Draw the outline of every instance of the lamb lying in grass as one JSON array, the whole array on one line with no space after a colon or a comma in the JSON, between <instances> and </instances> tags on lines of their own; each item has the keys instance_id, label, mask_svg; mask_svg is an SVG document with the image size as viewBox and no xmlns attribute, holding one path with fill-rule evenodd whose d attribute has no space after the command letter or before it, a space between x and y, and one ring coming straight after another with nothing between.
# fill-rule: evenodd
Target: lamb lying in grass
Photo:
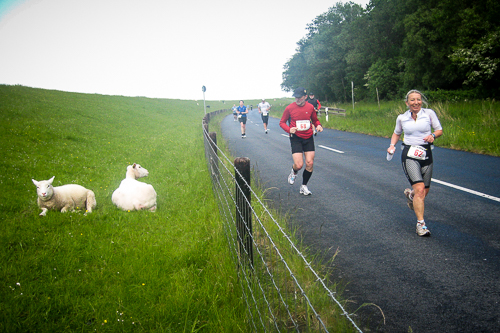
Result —
<instances>
[{"instance_id":1,"label":"lamb lying in grass","mask_svg":"<svg viewBox=\"0 0 500 333\"><path fill-rule=\"evenodd\" d=\"M55 187L51 186L55 176L48 180L38 181L31 179L37 188L38 201L38 205L42 210L39 216L45 216L49 209L58 210L62 212L73 211L76 209L86 209L86 213L91 213L96 206L96 201L94 192L76 184L71 184Z\"/></svg>"},{"instance_id":2,"label":"lamb lying in grass","mask_svg":"<svg viewBox=\"0 0 500 333\"><path fill-rule=\"evenodd\" d=\"M156 209L156 199L157 195L152 185L138 181L136 180L139 178L148 176L149 172L138 164L134 164L127 167L126 178L121 183L118 189L113 192L112 201L117 207L125 211L129 211L147 209L154 212Z\"/></svg>"}]
</instances>

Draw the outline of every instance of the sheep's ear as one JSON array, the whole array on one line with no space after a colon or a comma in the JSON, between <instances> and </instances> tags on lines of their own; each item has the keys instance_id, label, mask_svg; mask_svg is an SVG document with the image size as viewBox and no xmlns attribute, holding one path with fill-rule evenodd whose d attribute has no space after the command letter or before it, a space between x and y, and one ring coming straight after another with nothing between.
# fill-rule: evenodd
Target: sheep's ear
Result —
<instances>
[{"instance_id":1,"label":"sheep's ear","mask_svg":"<svg viewBox=\"0 0 500 333\"><path fill-rule=\"evenodd\" d=\"M52 184L53 180L54 180L55 176L54 176L47 181L49 182L47 183Z\"/></svg>"},{"instance_id":2,"label":"sheep's ear","mask_svg":"<svg viewBox=\"0 0 500 333\"><path fill-rule=\"evenodd\" d=\"M133 168L136 168L136 163L134 163L133 166Z\"/></svg>"},{"instance_id":3,"label":"sheep's ear","mask_svg":"<svg viewBox=\"0 0 500 333\"><path fill-rule=\"evenodd\" d=\"M33 182L35 186L38 186L39 182L33 179L32 178L32 182Z\"/></svg>"}]
</instances>

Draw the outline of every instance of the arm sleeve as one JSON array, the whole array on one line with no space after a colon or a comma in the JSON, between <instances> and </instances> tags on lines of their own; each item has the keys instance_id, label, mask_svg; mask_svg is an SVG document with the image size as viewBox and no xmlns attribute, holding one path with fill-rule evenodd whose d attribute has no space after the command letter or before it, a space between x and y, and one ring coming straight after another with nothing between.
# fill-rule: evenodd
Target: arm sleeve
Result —
<instances>
[{"instance_id":1,"label":"arm sleeve","mask_svg":"<svg viewBox=\"0 0 500 333\"><path fill-rule=\"evenodd\" d=\"M290 116L288 108L288 106L284 111L279 123L280 126L285 132L290 133L290 128L288 124L286 123Z\"/></svg>"},{"instance_id":2,"label":"arm sleeve","mask_svg":"<svg viewBox=\"0 0 500 333\"><path fill-rule=\"evenodd\" d=\"M321 125L321 124L317 117L317 113L316 112L312 112L311 114L311 118L312 122L314 125L315 126Z\"/></svg>"},{"instance_id":3,"label":"arm sleeve","mask_svg":"<svg viewBox=\"0 0 500 333\"><path fill-rule=\"evenodd\" d=\"M401 115L397 117L396 124L394 132L395 134L400 135L402 134L402 128Z\"/></svg>"},{"instance_id":4,"label":"arm sleeve","mask_svg":"<svg viewBox=\"0 0 500 333\"><path fill-rule=\"evenodd\" d=\"M321 106L319 99L318 102L317 100L318 105L317 109L320 110Z\"/></svg>"}]
</instances>

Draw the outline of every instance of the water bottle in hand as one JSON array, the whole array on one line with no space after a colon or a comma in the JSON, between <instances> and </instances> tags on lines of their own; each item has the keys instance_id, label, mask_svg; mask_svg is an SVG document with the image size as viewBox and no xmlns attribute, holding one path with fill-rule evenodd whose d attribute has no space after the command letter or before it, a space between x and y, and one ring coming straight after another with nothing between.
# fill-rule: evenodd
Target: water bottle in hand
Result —
<instances>
[{"instance_id":1,"label":"water bottle in hand","mask_svg":"<svg viewBox=\"0 0 500 333\"><path fill-rule=\"evenodd\" d=\"M395 152L395 148L391 150L391 153L387 152L387 161L393 160L392 159L393 157Z\"/></svg>"}]
</instances>

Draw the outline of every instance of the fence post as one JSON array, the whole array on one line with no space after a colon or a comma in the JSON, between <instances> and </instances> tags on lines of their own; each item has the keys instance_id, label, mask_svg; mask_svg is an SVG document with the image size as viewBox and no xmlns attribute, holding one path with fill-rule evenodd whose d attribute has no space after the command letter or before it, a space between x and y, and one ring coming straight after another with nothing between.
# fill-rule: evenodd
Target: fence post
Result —
<instances>
[{"instance_id":1,"label":"fence post","mask_svg":"<svg viewBox=\"0 0 500 333\"><path fill-rule=\"evenodd\" d=\"M235 174L236 184L236 222L237 232L239 236L238 240L240 247L240 260L244 259L250 263L253 268L253 250L252 241L253 237L252 230L251 207L250 177L250 159L244 157L242 158L235 158L234 165L236 170ZM249 256L245 259L245 252Z\"/></svg>"},{"instance_id":2,"label":"fence post","mask_svg":"<svg viewBox=\"0 0 500 333\"><path fill-rule=\"evenodd\" d=\"M216 132L210 132L209 135L211 142L210 141L211 152L209 152L210 158L210 164L212 176L212 178L218 182L219 176L218 159L217 140L217 136Z\"/></svg>"},{"instance_id":3,"label":"fence post","mask_svg":"<svg viewBox=\"0 0 500 333\"><path fill-rule=\"evenodd\" d=\"M208 121L206 117L204 117L202 122L204 130L208 133L209 127L208 125Z\"/></svg>"}]
</instances>

